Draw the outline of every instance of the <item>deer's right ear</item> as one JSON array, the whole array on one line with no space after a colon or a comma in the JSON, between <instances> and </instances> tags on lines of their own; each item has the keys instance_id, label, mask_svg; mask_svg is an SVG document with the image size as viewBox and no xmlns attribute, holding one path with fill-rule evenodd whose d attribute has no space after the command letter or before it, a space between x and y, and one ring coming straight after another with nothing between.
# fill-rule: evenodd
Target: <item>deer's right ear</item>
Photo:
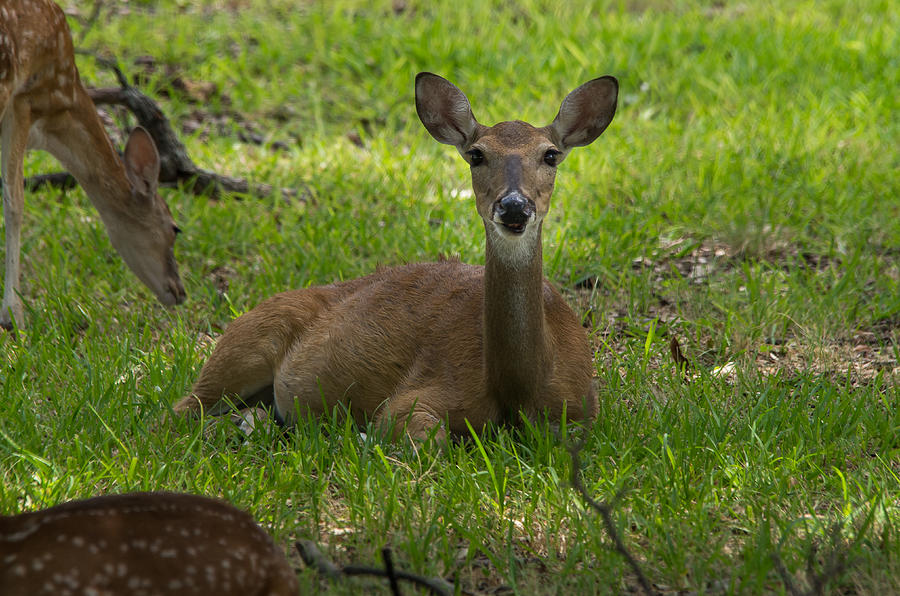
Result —
<instances>
[{"instance_id":1,"label":"deer's right ear","mask_svg":"<svg viewBox=\"0 0 900 596\"><path fill-rule=\"evenodd\" d=\"M587 82L572 92L565 98L555 119L548 127L554 134L556 142L563 151L567 151L574 147L590 144L605 130L612 120L616 110L618 90L618 82L613 76L605 76Z\"/></svg>"},{"instance_id":2,"label":"deer's right ear","mask_svg":"<svg viewBox=\"0 0 900 596\"><path fill-rule=\"evenodd\" d=\"M474 140L478 125L465 94L444 78L428 72L422 72L417 75L415 83L416 108L418 116L429 133L439 142L456 146L460 151Z\"/></svg>"}]
</instances>

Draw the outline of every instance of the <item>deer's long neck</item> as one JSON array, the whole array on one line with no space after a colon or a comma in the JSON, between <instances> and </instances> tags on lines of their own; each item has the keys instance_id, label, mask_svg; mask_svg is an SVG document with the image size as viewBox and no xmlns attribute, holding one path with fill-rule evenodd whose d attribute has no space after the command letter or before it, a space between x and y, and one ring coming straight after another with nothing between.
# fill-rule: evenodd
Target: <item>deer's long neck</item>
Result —
<instances>
[{"instance_id":1,"label":"deer's long neck","mask_svg":"<svg viewBox=\"0 0 900 596\"><path fill-rule=\"evenodd\" d=\"M40 144L57 158L67 170L71 172L105 220L109 212L125 212L128 206L120 204L121 197L128 196L130 185L121 160L108 137L97 115L95 106L77 81L72 91L73 100L67 111L60 114L49 116L42 122Z\"/></svg>"},{"instance_id":2,"label":"deer's long neck","mask_svg":"<svg viewBox=\"0 0 900 596\"><path fill-rule=\"evenodd\" d=\"M520 406L535 403L536 395L542 390L544 379L550 365L544 317L542 261L540 226L538 222L533 230L529 230L527 238L517 239L517 251L508 250L513 243L498 236L496 230L488 230L486 245L484 312L484 343L485 377L488 392L500 403L503 416L516 418Z\"/></svg>"}]
</instances>

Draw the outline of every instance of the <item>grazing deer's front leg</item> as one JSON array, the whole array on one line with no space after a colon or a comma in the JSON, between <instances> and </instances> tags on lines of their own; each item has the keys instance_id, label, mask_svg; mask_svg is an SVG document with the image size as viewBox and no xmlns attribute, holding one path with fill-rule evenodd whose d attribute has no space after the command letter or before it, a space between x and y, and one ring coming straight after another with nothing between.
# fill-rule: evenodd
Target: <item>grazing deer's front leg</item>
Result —
<instances>
[{"instance_id":1,"label":"grazing deer's front leg","mask_svg":"<svg viewBox=\"0 0 900 596\"><path fill-rule=\"evenodd\" d=\"M21 230L23 221L24 201L23 171L24 157L29 131L30 115L27 106L9 105L0 124L0 152L2 152L3 206L5 225L5 268L6 274L0 321L0 326L11 330L14 324L21 327L23 320L23 305L19 295L21 274L20 267Z\"/></svg>"}]
</instances>

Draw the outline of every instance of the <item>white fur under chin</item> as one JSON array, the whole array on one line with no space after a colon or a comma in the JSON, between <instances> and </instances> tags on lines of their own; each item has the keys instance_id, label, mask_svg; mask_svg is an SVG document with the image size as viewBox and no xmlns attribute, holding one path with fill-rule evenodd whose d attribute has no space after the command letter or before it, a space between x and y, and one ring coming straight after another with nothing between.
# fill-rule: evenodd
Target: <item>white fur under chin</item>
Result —
<instances>
[{"instance_id":1,"label":"white fur under chin","mask_svg":"<svg viewBox=\"0 0 900 596\"><path fill-rule=\"evenodd\" d=\"M513 268L520 268L530 264L535 254L535 248L541 240L539 232L540 222L535 218L527 224L526 229L520 234L514 234L506 230L501 223L491 222L486 226L487 233L490 238L495 254L504 264Z\"/></svg>"}]
</instances>

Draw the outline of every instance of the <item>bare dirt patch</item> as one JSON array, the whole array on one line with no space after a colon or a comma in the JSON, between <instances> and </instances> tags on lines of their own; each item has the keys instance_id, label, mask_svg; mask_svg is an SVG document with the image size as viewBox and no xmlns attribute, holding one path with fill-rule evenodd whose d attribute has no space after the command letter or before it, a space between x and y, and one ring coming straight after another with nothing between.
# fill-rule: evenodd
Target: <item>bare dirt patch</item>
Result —
<instances>
[{"instance_id":1,"label":"bare dirt patch","mask_svg":"<svg viewBox=\"0 0 900 596\"><path fill-rule=\"evenodd\" d=\"M661 241L658 247L647 256L634 259L630 267L636 274L649 277L652 299L642 313L629 312L626 297L607 294L596 277L588 277L577 283L567 296L576 310L585 314L585 326L591 329L596 357L608 366L614 366L635 340L643 341L651 331L658 338L678 338L685 357L693 367L703 367L717 374L734 376L737 368L754 368L764 376L811 374L827 376L852 386L869 385L879 379L889 385L895 385L900 378L900 317L882 319L868 329L848 330L838 336L813 337L797 330L780 337L770 337L752 342L731 357L736 362L718 361L720 357L713 348L721 338L713 337L715 331L685 319L685 305L694 291L725 280L746 262L761 262L784 272L802 270L819 272L841 267L841 256L815 254L784 243L770 243L762 259L748 255L746 249L715 241L697 241L686 237ZM666 283L674 279L686 281L677 298L666 287ZM672 366L675 362L664 354L652 357L651 366ZM598 294L603 294L603 313L594 311ZM703 313L705 318L725 317L720 313Z\"/></svg>"}]
</instances>

